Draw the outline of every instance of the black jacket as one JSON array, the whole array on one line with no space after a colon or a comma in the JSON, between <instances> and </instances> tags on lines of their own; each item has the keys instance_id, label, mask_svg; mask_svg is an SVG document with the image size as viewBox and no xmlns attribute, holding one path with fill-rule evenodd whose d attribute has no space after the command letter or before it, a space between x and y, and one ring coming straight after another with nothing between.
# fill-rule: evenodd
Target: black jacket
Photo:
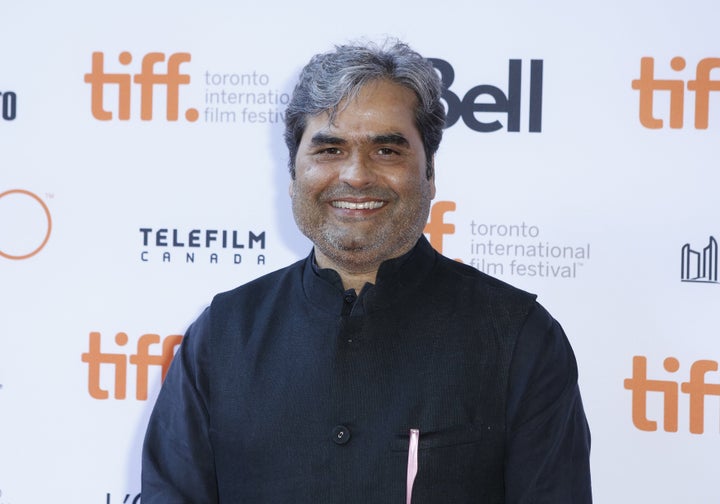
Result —
<instances>
[{"instance_id":1,"label":"black jacket","mask_svg":"<svg viewBox=\"0 0 720 504\"><path fill-rule=\"evenodd\" d=\"M535 301L535 297L436 253L423 236L407 256L382 263L376 285L367 284L359 295L341 290L336 272L317 270L311 257L219 296L189 329L168 374L150 420L143 453L142 503L293 503L334 504L405 503L408 433L414 427L420 430L418 468L412 503L517 503L578 504L590 503L589 434L577 385L577 370L572 350L558 323Z\"/></svg>"}]
</instances>

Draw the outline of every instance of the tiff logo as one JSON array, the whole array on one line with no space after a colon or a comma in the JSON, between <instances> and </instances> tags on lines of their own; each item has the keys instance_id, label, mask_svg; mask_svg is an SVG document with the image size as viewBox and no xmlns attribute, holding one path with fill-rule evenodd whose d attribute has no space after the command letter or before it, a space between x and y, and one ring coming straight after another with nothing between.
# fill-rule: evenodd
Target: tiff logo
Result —
<instances>
[{"instance_id":1,"label":"tiff logo","mask_svg":"<svg viewBox=\"0 0 720 504\"><path fill-rule=\"evenodd\" d=\"M180 86L190 84L190 76L179 72L182 63L190 62L192 56L188 53L174 53L169 56L164 72L155 68L161 63L165 62L166 57L164 53L152 52L143 56L140 73L110 73L105 70L105 56L103 52L93 52L92 57L92 72L84 74L84 82L91 85L91 110L93 117L99 120L108 121L113 119L116 110L118 120L129 120L131 115L131 99L133 83L139 87L140 95L140 119L147 121L152 120L154 98L157 86L164 89L166 100L166 120L177 121L179 114L179 102ZM105 96L108 86L115 86L113 96L117 96L117 102L109 111L105 107ZM119 54L118 61L123 66L129 66L133 60L132 54L126 51ZM197 109L190 108L185 111L185 119L190 122L196 122L200 114Z\"/></svg>"},{"instance_id":2,"label":"tiff logo","mask_svg":"<svg viewBox=\"0 0 720 504\"><path fill-rule=\"evenodd\" d=\"M101 351L101 333L92 331L89 336L89 351L82 354L81 360L88 364L88 393L95 399L108 399L109 391L101 387L101 371L108 368L112 369L110 382L113 383L113 393L115 399L126 399L128 362L136 367L136 400L147 400L148 394L148 376L150 366L159 366L161 370L161 380L164 380L173 357L175 349L180 343L183 337L179 335L166 336L162 341L160 336L156 334L144 334L138 340L136 353L129 355L125 353L113 353ZM129 339L127 333L120 332L115 335L115 344L120 347L126 346ZM154 345L159 345L160 353L151 353L149 348Z\"/></svg>"},{"instance_id":3,"label":"tiff logo","mask_svg":"<svg viewBox=\"0 0 720 504\"><path fill-rule=\"evenodd\" d=\"M639 118L642 125L650 129L661 129L664 125L664 121L654 115L654 103L655 93L661 91L669 93L669 127L675 129L683 128L685 91L685 81L681 79L660 79L655 77L655 60L651 57L643 57L641 60L640 77L632 81L632 89L639 91ZM696 129L707 129L709 121L710 99L710 91L720 91L720 80L712 80L710 75L712 70L720 68L720 58L703 58L697 65L694 80L687 81L687 90L694 92L694 125ZM686 67L686 60L681 57L673 57L670 63L671 69L676 72L682 72Z\"/></svg>"},{"instance_id":4,"label":"tiff logo","mask_svg":"<svg viewBox=\"0 0 720 504\"><path fill-rule=\"evenodd\" d=\"M679 402L680 392L689 396L689 431L694 434L703 434L705 425L705 397L709 395L720 396L720 383L707 383L706 378L707 372L718 372L718 362L710 360L698 360L690 365L689 380L681 383L673 380L648 379L647 366L647 358L643 356L634 356L633 361L633 377L624 380L624 388L632 392L632 421L636 428L643 431L658 431L657 421L648 418L647 398L649 393L656 393L661 395L663 408L663 429L667 432L678 432ZM681 368L679 360L673 357L667 357L663 363L663 368L669 373L675 373ZM716 373L716 379L720 377Z\"/></svg>"},{"instance_id":5,"label":"tiff logo","mask_svg":"<svg viewBox=\"0 0 720 504\"><path fill-rule=\"evenodd\" d=\"M452 201L438 201L432 205L429 216L429 220L424 227L424 233L428 235L428 240L433 248L441 254L443 254L444 238L445 235L451 235L455 234L455 225L451 223L445 222L444 218L445 214L456 210L456 203ZM463 262L460 258L453 259L459 262Z\"/></svg>"},{"instance_id":6,"label":"tiff logo","mask_svg":"<svg viewBox=\"0 0 720 504\"><path fill-rule=\"evenodd\" d=\"M718 245L716 239L710 235L708 245L700 251L696 251L690 248L690 243L686 244L682 247L681 260L681 281L686 282L713 283L718 283Z\"/></svg>"},{"instance_id":7,"label":"tiff logo","mask_svg":"<svg viewBox=\"0 0 720 504\"><path fill-rule=\"evenodd\" d=\"M455 234L455 224L444 222L444 215L448 212L454 212L456 208L456 203L452 201L438 201L432 205L430 212L429 220L424 228L424 233L428 235L428 239L433 248L442 254L443 252L443 240L445 234Z\"/></svg>"}]
</instances>

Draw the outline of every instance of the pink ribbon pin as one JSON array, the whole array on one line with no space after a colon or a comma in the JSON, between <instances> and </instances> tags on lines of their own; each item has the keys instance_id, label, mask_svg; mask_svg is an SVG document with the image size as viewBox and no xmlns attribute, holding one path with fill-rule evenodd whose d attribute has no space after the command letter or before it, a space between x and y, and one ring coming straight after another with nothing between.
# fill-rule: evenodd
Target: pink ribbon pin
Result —
<instances>
[{"instance_id":1,"label":"pink ribbon pin","mask_svg":"<svg viewBox=\"0 0 720 504\"><path fill-rule=\"evenodd\" d=\"M418 469L418 452L419 436L420 434L419 429L410 429L409 434L409 444L407 470L407 483L406 504L411 504L412 492L414 482Z\"/></svg>"}]
</instances>

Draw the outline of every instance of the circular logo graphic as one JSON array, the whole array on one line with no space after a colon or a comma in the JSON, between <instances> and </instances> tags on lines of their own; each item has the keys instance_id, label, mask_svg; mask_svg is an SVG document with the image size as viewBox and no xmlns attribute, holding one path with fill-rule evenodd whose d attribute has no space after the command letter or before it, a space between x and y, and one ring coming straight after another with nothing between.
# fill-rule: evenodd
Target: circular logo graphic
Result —
<instances>
[{"instance_id":1,"label":"circular logo graphic","mask_svg":"<svg viewBox=\"0 0 720 504\"><path fill-rule=\"evenodd\" d=\"M52 220L50 212L44 201L34 193L21 189L14 189L0 193L0 256L8 259L19 260L30 258L42 250L49 240L52 228Z\"/></svg>"}]
</instances>

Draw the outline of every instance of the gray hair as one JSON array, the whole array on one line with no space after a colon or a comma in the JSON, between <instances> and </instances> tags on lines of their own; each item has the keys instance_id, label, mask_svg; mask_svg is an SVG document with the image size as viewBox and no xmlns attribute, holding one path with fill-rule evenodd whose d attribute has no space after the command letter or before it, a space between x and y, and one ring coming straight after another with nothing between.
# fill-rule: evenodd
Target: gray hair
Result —
<instances>
[{"instance_id":1,"label":"gray hair","mask_svg":"<svg viewBox=\"0 0 720 504\"><path fill-rule=\"evenodd\" d=\"M340 102L354 98L365 84L375 80L385 79L414 91L418 101L415 112L415 122L423 142L427 163L427 178L433 177L433 157L439 146L445 122L445 110L441 101L442 85L439 76L429 61L400 41L391 40L381 46L371 43L363 45L339 45L331 52L315 55L302 70L286 111L284 138L289 151L289 165L291 177L295 178L295 161L299 145L309 118L328 111L331 120L337 112Z\"/></svg>"}]
</instances>

